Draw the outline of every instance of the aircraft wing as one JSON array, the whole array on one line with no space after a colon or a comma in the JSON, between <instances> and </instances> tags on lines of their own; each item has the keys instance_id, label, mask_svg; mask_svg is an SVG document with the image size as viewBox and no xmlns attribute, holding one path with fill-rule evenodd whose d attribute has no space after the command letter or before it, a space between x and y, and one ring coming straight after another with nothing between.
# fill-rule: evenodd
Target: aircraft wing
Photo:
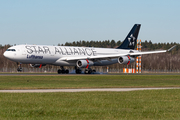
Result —
<instances>
[{"instance_id":1,"label":"aircraft wing","mask_svg":"<svg viewBox=\"0 0 180 120\"><path fill-rule=\"evenodd\" d=\"M163 50L159 51L154 51L140 52L134 53L120 54L108 55L104 55L90 56L75 57L63 57L58 60L67 60L65 61L73 60L77 60L86 59L90 60L95 59L106 59L117 58L121 56L139 56L144 54L148 54L159 53L167 52L167 50Z\"/></svg>"},{"instance_id":2,"label":"aircraft wing","mask_svg":"<svg viewBox=\"0 0 180 120\"><path fill-rule=\"evenodd\" d=\"M149 51L143 52L131 53L130 56L137 56L145 54L147 54L160 53L167 52L167 50L161 50L159 51Z\"/></svg>"},{"instance_id":3,"label":"aircraft wing","mask_svg":"<svg viewBox=\"0 0 180 120\"><path fill-rule=\"evenodd\" d=\"M98 59L96 60L102 59L106 59L117 58L121 56L139 56L145 54L151 54L158 53L162 53L173 50L176 46L176 45L167 50L152 51L141 52L129 53L123 54L119 54L105 55L90 56L73 57L63 57L58 60L64 60L68 61L73 60L79 60L83 59L94 60Z\"/></svg>"},{"instance_id":4,"label":"aircraft wing","mask_svg":"<svg viewBox=\"0 0 180 120\"><path fill-rule=\"evenodd\" d=\"M149 51L143 52L131 53L130 56L137 56L145 54L150 54L157 53L161 53L168 52L172 50L177 46L175 45L173 46L167 50L163 50L155 51Z\"/></svg>"}]
</instances>

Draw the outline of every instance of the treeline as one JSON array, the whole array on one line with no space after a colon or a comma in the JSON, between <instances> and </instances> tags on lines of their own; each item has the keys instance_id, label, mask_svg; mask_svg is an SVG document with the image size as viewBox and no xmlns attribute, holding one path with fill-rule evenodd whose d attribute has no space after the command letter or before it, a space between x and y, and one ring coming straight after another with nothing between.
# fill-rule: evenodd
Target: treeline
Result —
<instances>
[{"instance_id":1,"label":"treeline","mask_svg":"<svg viewBox=\"0 0 180 120\"><path fill-rule=\"evenodd\" d=\"M66 44L61 44L62 47L63 46L79 46L90 47L94 47L109 48L113 48L120 45L121 43L121 41L120 40L116 42L115 40L111 40L110 42L110 40L100 41L87 41L81 40L83 41L79 40L81 41L76 41L75 43L75 41L71 43L69 42L64 43ZM60 44L58 44L59 45L60 47Z\"/></svg>"}]
</instances>

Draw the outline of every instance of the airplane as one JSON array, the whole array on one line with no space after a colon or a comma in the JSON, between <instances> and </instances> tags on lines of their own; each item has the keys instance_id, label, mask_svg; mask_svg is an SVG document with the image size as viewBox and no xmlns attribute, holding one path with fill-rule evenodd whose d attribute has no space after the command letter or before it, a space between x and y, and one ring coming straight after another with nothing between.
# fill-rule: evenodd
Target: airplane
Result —
<instances>
[{"instance_id":1,"label":"airplane","mask_svg":"<svg viewBox=\"0 0 180 120\"><path fill-rule=\"evenodd\" d=\"M9 47L3 54L6 58L15 62L17 62L18 66L17 71L22 71L21 63L22 64L30 64L31 67L38 67L40 68L48 64L53 65L60 66L60 69L56 70L58 74L68 74L69 70L68 69L64 69L64 66L75 66L76 75L77 74L81 74L82 70L82 68L86 68L85 69L84 73L87 74L95 73L97 71L91 69L91 66L105 66L117 63L130 65L128 64L135 62L135 58L144 54L163 53L169 51L170 51L176 47L174 46L167 50L150 51L142 52L135 50L135 47L137 40L141 24L135 24L123 42L119 47L115 48L106 48L84 47L62 46L58 46L36 45L20 45Z\"/></svg>"}]
</instances>

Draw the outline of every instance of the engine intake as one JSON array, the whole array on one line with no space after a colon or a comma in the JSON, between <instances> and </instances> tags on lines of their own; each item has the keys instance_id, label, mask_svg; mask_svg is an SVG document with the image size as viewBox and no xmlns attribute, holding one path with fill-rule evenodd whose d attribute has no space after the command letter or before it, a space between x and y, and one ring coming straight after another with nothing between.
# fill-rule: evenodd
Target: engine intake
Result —
<instances>
[{"instance_id":1,"label":"engine intake","mask_svg":"<svg viewBox=\"0 0 180 120\"><path fill-rule=\"evenodd\" d=\"M121 64L125 64L129 65L129 64L134 62L135 60L136 59L128 56L122 56L118 58L118 62Z\"/></svg>"},{"instance_id":2,"label":"engine intake","mask_svg":"<svg viewBox=\"0 0 180 120\"><path fill-rule=\"evenodd\" d=\"M88 68L88 67L93 65L94 63L93 62L86 59L87 60L78 60L77 63L76 63L78 68Z\"/></svg>"}]
</instances>

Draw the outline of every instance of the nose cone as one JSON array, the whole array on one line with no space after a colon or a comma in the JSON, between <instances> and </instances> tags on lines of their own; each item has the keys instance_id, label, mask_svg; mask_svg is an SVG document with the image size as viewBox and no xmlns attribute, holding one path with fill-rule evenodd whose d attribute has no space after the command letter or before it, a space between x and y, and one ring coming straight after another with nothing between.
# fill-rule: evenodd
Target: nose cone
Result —
<instances>
[{"instance_id":1,"label":"nose cone","mask_svg":"<svg viewBox=\"0 0 180 120\"><path fill-rule=\"evenodd\" d=\"M3 56L7 58L7 53L6 50L3 54Z\"/></svg>"},{"instance_id":2,"label":"nose cone","mask_svg":"<svg viewBox=\"0 0 180 120\"><path fill-rule=\"evenodd\" d=\"M9 59L12 59L13 56L12 55L10 52L5 51L3 55L5 55L3 56Z\"/></svg>"}]
</instances>

